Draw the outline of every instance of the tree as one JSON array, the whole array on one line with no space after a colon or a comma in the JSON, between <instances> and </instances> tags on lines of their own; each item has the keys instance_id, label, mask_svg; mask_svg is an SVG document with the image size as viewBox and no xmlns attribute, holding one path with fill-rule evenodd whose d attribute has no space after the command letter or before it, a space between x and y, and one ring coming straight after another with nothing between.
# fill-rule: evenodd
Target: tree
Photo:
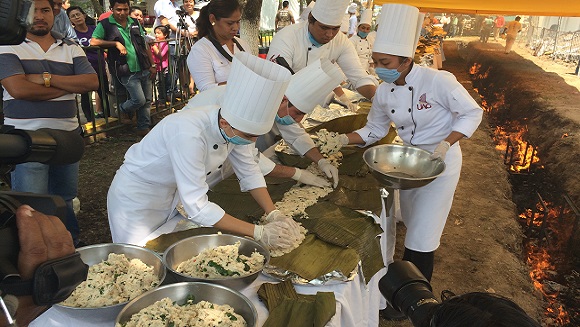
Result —
<instances>
[{"instance_id":1,"label":"tree","mask_svg":"<svg viewBox=\"0 0 580 327\"><path fill-rule=\"evenodd\" d=\"M260 36L260 17L262 4L262 0L240 0L242 7L242 15L240 33L241 38L248 42L252 54L257 56L258 51Z\"/></svg>"}]
</instances>

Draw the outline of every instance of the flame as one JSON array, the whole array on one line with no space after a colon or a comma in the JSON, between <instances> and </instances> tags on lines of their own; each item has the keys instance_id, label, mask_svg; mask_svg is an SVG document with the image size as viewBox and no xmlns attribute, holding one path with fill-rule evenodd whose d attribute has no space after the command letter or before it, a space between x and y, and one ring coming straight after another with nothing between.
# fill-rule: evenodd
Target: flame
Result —
<instances>
[{"instance_id":1,"label":"flame","mask_svg":"<svg viewBox=\"0 0 580 327\"><path fill-rule=\"evenodd\" d=\"M564 133L561 138L565 138L569 136L569 134L568 133Z\"/></svg>"},{"instance_id":2,"label":"flame","mask_svg":"<svg viewBox=\"0 0 580 327\"><path fill-rule=\"evenodd\" d=\"M475 63L470 67L469 72L471 76L472 74L475 79L485 79L488 77L490 69L490 67L488 67L486 71L482 73L480 72L481 70L482 65L477 63Z\"/></svg>"},{"instance_id":3,"label":"flame","mask_svg":"<svg viewBox=\"0 0 580 327\"><path fill-rule=\"evenodd\" d=\"M551 242L541 247L536 242L528 241L525 246L527 254L527 262L530 268L529 276L532 280L534 287L539 290L548 302L548 306L546 309L546 315L554 323L548 325L555 326L563 326L570 323L570 316L563 305L559 304L558 300L559 292L547 287L546 281L550 280L551 276L547 273L557 270L555 261L560 252L565 251L565 244L571 235L571 229L561 224L561 216L568 217L573 213L570 209L559 210L554 207L553 203L544 201L542 204L539 200L534 210L527 208L518 217L524 221L526 226L532 225L540 228L545 221L545 228L551 232L550 237Z\"/></svg>"},{"instance_id":4,"label":"flame","mask_svg":"<svg viewBox=\"0 0 580 327\"><path fill-rule=\"evenodd\" d=\"M516 121L509 127L496 126L494 133L494 138L496 142L496 149L504 154L507 153L509 157L511 157L509 170L512 172L521 172L529 170L532 164L537 164L540 160L537 154L538 152L536 148L524 141L524 136L527 135L528 130L527 126L520 126ZM515 132L507 132L508 127L511 130L515 130ZM511 146L508 150L508 138Z\"/></svg>"}]
</instances>

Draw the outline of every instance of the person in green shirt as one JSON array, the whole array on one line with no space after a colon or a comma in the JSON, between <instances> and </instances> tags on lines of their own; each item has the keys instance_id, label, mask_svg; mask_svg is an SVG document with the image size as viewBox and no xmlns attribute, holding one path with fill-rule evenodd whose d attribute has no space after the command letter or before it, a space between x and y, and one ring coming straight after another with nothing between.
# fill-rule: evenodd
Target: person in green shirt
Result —
<instances>
[{"instance_id":1,"label":"person in green shirt","mask_svg":"<svg viewBox=\"0 0 580 327\"><path fill-rule=\"evenodd\" d=\"M119 89L119 84L123 86L127 91L129 98L118 106L121 122L131 124L132 114L137 113L137 135L144 136L150 131L150 110L152 99L152 81L156 75L156 69L151 52L144 38L145 33L140 23L129 16L129 0L110 0L111 16L100 21L92 35L91 45L108 48L108 66L116 85L115 90Z\"/></svg>"}]
</instances>

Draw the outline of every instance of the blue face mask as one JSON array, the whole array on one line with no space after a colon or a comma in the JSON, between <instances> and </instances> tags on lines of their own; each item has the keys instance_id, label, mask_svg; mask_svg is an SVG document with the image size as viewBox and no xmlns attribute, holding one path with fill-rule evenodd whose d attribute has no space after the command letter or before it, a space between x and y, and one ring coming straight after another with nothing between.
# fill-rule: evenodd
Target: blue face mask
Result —
<instances>
[{"instance_id":1,"label":"blue face mask","mask_svg":"<svg viewBox=\"0 0 580 327\"><path fill-rule=\"evenodd\" d=\"M315 40L313 36L312 36L310 32L308 32L308 37L311 43L317 48L322 47L320 46L324 45Z\"/></svg>"},{"instance_id":2,"label":"blue face mask","mask_svg":"<svg viewBox=\"0 0 580 327\"><path fill-rule=\"evenodd\" d=\"M359 37L363 39L367 37L369 33L367 32L358 31L357 34Z\"/></svg>"},{"instance_id":3,"label":"blue face mask","mask_svg":"<svg viewBox=\"0 0 580 327\"><path fill-rule=\"evenodd\" d=\"M229 137L225 132L224 130L220 128L220 131L226 142L231 143L235 145L247 145L253 143L255 143L250 140L245 139L239 136L234 134L234 136L233 137Z\"/></svg>"},{"instance_id":4,"label":"blue face mask","mask_svg":"<svg viewBox=\"0 0 580 327\"><path fill-rule=\"evenodd\" d=\"M295 123L295 120L290 116L289 111L288 102L286 102L287 115L280 117L277 113L275 117L275 122L281 125L290 125Z\"/></svg>"},{"instance_id":5,"label":"blue face mask","mask_svg":"<svg viewBox=\"0 0 580 327\"><path fill-rule=\"evenodd\" d=\"M397 69L391 69L380 67L375 68L375 71L378 77L385 82L389 83L393 83L394 82L399 78L401 74L402 73L397 70L401 67L402 63L401 64Z\"/></svg>"},{"instance_id":6,"label":"blue face mask","mask_svg":"<svg viewBox=\"0 0 580 327\"><path fill-rule=\"evenodd\" d=\"M279 117L277 114L275 117L275 122L281 125L290 125L295 123L294 119L291 116L287 115L283 117Z\"/></svg>"}]
</instances>

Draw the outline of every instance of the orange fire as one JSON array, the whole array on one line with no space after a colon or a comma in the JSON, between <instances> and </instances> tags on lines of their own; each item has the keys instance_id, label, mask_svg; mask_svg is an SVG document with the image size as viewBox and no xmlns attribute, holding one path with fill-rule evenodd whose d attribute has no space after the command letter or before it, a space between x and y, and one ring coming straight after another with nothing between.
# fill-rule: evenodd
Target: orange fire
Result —
<instances>
[{"instance_id":1,"label":"orange fire","mask_svg":"<svg viewBox=\"0 0 580 327\"><path fill-rule=\"evenodd\" d=\"M513 172L521 172L529 170L532 164L537 164L540 160L537 154L537 149L532 146L523 140L528 131L527 126L521 126L515 121L512 126L509 127L510 130L515 130L515 132L510 132L506 131L506 127L497 126L494 132L494 138L496 141L496 149L504 154L507 153L508 155L510 165L509 170ZM508 138L510 147L508 150Z\"/></svg>"},{"instance_id":2,"label":"orange fire","mask_svg":"<svg viewBox=\"0 0 580 327\"><path fill-rule=\"evenodd\" d=\"M484 72L482 73L480 72L482 65L477 63L474 63L470 68L469 73L474 76L475 79L485 79L488 77L490 69L488 66L488 69Z\"/></svg>"},{"instance_id":3,"label":"orange fire","mask_svg":"<svg viewBox=\"0 0 580 327\"><path fill-rule=\"evenodd\" d=\"M553 256L564 250L566 241L570 238L571 229L563 226L559 218L563 216L566 217L571 214L571 210L566 209L562 212L554 208L552 203L548 202L541 203L537 202L535 210L527 209L518 216L524 220L526 226L532 225L536 228L541 227L544 222L548 225L554 225L549 230L557 231L557 235L552 235L551 242L547 242L541 246L537 243L533 242L529 242L525 245L527 254L527 262L530 268L529 274L535 288L540 291L549 304L546 310L546 314L552 323L547 324L551 326L562 326L570 323L570 316L563 306L556 301L560 292L546 286L545 280L550 280L549 272L556 270L555 260Z\"/></svg>"}]
</instances>

